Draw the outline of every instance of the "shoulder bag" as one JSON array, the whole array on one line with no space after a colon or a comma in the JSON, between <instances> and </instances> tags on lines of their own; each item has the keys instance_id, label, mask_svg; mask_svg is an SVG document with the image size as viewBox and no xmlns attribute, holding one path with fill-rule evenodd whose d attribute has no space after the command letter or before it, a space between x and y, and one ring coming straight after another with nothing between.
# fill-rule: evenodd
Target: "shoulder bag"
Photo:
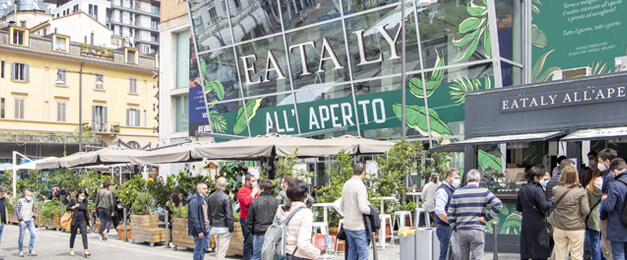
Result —
<instances>
[{"instance_id":1,"label":"shoulder bag","mask_svg":"<svg viewBox=\"0 0 627 260\"><path fill-rule=\"evenodd\" d=\"M557 207L562 200L575 186L573 186L575 185L571 186L556 200L555 205L555 209L557 209ZM552 236L553 232L553 228L551 224L547 221L547 228L550 235ZM550 214L553 215L555 211L555 210ZM549 217L550 219L550 216Z\"/></svg>"}]
</instances>

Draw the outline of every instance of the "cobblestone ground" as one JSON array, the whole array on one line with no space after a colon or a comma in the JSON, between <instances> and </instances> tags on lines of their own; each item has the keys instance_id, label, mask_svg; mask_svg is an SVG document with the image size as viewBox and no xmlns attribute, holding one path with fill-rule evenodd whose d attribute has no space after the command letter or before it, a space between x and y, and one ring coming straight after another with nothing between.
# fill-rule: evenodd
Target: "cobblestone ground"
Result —
<instances>
[{"instance_id":1,"label":"cobblestone ground","mask_svg":"<svg viewBox=\"0 0 627 260\"><path fill-rule=\"evenodd\" d=\"M80 259L82 255L83 249L80 235L77 236L75 243L75 251L77 256L73 257L69 256L69 232L63 232L38 228L36 234L35 250L39 255L35 257L31 257L27 256L23 258L17 257L17 240L19 232L18 227L14 225L5 225L0 244L0 258L9 259ZM156 245L152 248L147 244L135 244L128 242L122 242L117 239L117 234L110 234L108 241L99 241L97 233L88 233L89 247L92 254L90 258L95 260L104 259L161 260L192 259L192 251L184 249L175 251L171 248L167 248L162 245ZM378 249L379 260L396 259L400 259L400 249L398 244L394 247L388 247L384 250ZM515 254L499 254L499 260L508 260L519 259L519 256ZM27 252L29 237L27 231L24 240L25 249ZM327 259L342 260L345 256L341 253L336 256ZM493 260L492 253L487 252L483 259L488 260ZM205 259L211 260L216 258L213 253L208 253ZM242 259L239 257L228 257L231 259Z\"/></svg>"}]
</instances>

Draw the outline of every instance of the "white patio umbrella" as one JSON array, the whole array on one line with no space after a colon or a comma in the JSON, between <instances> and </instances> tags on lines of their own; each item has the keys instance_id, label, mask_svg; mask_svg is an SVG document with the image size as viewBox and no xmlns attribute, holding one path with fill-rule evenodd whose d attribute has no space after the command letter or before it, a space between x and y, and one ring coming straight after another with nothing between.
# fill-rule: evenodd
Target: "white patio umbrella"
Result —
<instances>
[{"instance_id":1,"label":"white patio umbrella","mask_svg":"<svg viewBox=\"0 0 627 260\"><path fill-rule=\"evenodd\" d=\"M134 149L130 149L113 146L94 151L77 153L67 157L61 158L60 165L61 167L70 168L94 165L106 164L110 164L131 163L131 157L134 155L140 155L146 153L146 151Z\"/></svg>"},{"instance_id":2,"label":"white patio umbrella","mask_svg":"<svg viewBox=\"0 0 627 260\"><path fill-rule=\"evenodd\" d=\"M350 147L346 149L349 150L351 154L380 154L384 153L393 147L394 143L390 142L364 138L350 135L346 135L339 137L320 140L322 144L337 144L335 145Z\"/></svg>"},{"instance_id":3,"label":"white patio umbrella","mask_svg":"<svg viewBox=\"0 0 627 260\"><path fill-rule=\"evenodd\" d=\"M155 150L144 151L143 153L138 154L131 157L131 163L138 165L153 164L159 164L174 163L195 161L199 159L193 158L191 154L195 147L203 145L210 145L211 143L192 142L194 143L183 143L179 145L164 148Z\"/></svg>"}]
</instances>

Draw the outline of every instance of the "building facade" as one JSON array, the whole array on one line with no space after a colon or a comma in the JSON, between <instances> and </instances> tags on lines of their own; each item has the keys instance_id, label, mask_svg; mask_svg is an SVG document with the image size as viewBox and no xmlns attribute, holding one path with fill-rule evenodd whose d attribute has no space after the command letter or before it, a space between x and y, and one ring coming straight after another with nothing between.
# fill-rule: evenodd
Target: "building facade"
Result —
<instances>
[{"instance_id":1,"label":"building facade","mask_svg":"<svg viewBox=\"0 0 627 260\"><path fill-rule=\"evenodd\" d=\"M160 20L160 1L156 0L144 0L140 1L132 0L110 0L111 10L107 24L114 34L128 40L134 48L138 48L142 54L153 54L159 51L159 37L158 24Z\"/></svg>"},{"instance_id":2,"label":"building facade","mask_svg":"<svg viewBox=\"0 0 627 260\"><path fill-rule=\"evenodd\" d=\"M33 156L59 156L68 155L78 151L79 114L82 114L83 145L107 146L119 140L136 147L157 143L157 111L152 109L158 105L157 80L153 77L158 69L156 57L138 54L138 50L128 48L114 50L71 42L66 35L54 34L43 37L36 35L30 35L29 29L17 27L5 27L0 30L0 124L0 158L10 158L12 150ZM76 73L82 69L84 74Z\"/></svg>"}]
</instances>

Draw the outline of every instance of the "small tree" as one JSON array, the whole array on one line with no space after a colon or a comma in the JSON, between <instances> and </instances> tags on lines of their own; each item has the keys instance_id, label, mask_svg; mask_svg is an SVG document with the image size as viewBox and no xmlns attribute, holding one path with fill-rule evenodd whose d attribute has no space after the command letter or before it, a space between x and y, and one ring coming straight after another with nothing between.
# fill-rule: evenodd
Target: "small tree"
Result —
<instances>
[{"instance_id":1,"label":"small tree","mask_svg":"<svg viewBox=\"0 0 627 260\"><path fill-rule=\"evenodd\" d=\"M348 151L343 150L338 153L336 161L328 173L331 179L330 185L323 185L317 192L318 197L317 198L318 202L325 203L331 203L342 197L342 190L345 182L352 178L353 174L353 170L352 166L353 162L353 156L350 155ZM335 226L339 223L340 215L333 211L329 215L329 226ZM318 209L319 216L322 209Z\"/></svg>"}]
</instances>

